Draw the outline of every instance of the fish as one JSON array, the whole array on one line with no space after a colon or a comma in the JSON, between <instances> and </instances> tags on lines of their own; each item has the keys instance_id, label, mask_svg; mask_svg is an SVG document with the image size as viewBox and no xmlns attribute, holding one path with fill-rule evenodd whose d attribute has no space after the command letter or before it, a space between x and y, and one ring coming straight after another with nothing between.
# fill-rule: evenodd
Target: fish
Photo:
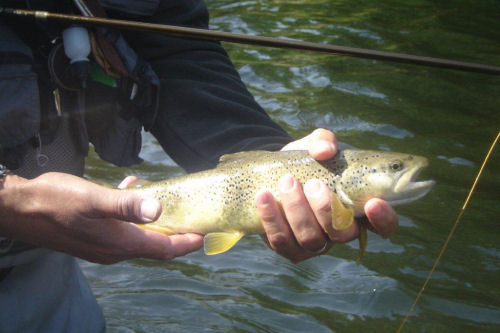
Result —
<instances>
[{"instance_id":1,"label":"fish","mask_svg":"<svg viewBox=\"0 0 500 333\"><path fill-rule=\"evenodd\" d=\"M331 159L323 161L316 160L305 151L249 151L223 155L215 168L157 182L132 190L144 197L153 197L160 201L162 208L162 213L156 222L140 225L144 228L169 235L181 233L196 233L204 235L204 250L207 255L213 255L225 252L232 248L243 236L251 234L263 234L264 230L255 205L256 194L265 189L270 191L279 202L279 179L285 175L290 174L303 184L310 179L317 179L323 182L331 189L332 221L334 230L344 230L350 227L355 219L364 215L364 204L373 197L383 199L393 206L408 203L423 197L430 191L434 184L434 180L416 181L419 172L429 164L425 157L410 154L382 151L346 149L340 151ZM367 244L367 229L360 223L359 249L358 262L360 262Z\"/></svg>"}]
</instances>

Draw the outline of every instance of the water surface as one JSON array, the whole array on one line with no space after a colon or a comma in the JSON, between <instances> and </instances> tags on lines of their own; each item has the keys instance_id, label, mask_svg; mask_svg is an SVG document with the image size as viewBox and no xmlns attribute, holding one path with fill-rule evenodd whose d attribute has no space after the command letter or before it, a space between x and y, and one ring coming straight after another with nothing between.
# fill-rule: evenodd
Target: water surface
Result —
<instances>
[{"instance_id":1,"label":"water surface","mask_svg":"<svg viewBox=\"0 0 500 333\"><path fill-rule=\"evenodd\" d=\"M277 122L298 138L318 127L333 129L344 144L360 148L410 152L429 157L431 166L422 177L437 180L435 188L428 196L415 203L397 208L400 218L400 229L390 240L371 234L363 265L355 265L357 243L335 246L329 254L295 265L271 252L258 237L247 237L228 253L212 257L205 257L201 251L167 263L144 260L134 260L110 266L82 264L104 311L110 331L265 332L324 332L395 331L416 295L446 238L491 141L500 128L500 81L498 77L416 66L275 49L225 44L243 79L258 101ZM213 29L231 32L287 38L500 65L500 3L496 1L449 1L442 3L427 1L342 1L322 0L292 1L219 1L209 1ZM497 149L433 278L405 328L409 332L500 331L500 272L499 221L500 157ZM115 183L132 173L154 181L183 173L162 151L152 137L146 135L142 165L129 169L117 168L100 161L92 154L88 160L87 176Z\"/></svg>"}]
</instances>

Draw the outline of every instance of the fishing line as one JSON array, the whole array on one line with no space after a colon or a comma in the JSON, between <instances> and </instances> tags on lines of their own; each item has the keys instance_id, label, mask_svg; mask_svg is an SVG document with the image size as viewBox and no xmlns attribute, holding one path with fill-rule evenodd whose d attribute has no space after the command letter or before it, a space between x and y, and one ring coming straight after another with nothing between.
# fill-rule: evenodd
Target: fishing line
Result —
<instances>
[{"instance_id":1,"label":"fishing line","mask_svg":"<svg viewBox=\"0 0 500 333\"><path fill-rule=\"evenodd\" d=\"M466 199L445 242L442 247L440 252L433 265L427 277L415 299L413 303L409 309L405 317L399 327L397 333L401 331L409 318L410 314L414 309L423 292L430 280L446 249L457 227L457 226L463 215L470 199L481 176L484 168L489 159L491 154L495 147L500 137L500 130L496 137L491 145L489 150L484 159Z\"/></svg>"}]
</instances>

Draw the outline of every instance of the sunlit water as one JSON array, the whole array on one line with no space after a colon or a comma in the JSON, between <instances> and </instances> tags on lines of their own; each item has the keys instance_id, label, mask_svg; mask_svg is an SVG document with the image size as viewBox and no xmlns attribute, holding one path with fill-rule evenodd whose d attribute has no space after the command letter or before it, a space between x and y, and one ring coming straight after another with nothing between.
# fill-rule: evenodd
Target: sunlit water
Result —
<instances>
[{"instance_id":1,"label":"sunlit water","mask_svg":"<svg viewBox=\"0 0 500 333\"><path fill-rule=\"evenodd\" d=\"M500 81L497 77L383 62L256 47L225 45L243 79L258 101L276 121L298 138L318 127L332 128L343 143L355 147L409 152L429 157L431 165L422 177L437 180L436 188L421 201L397 208L401 227L390 240L371 234L363 265L355 265L356 243L335 246L329 254L295 265L271 252L258 237L247 237L228 253L210 258L198 252L170 262L136 260L109 266L81 263L105 314L109 331L174 331L325 332L394 331L401 322L429 271L457 215L489 144L500 128ZM293 1L220 1L209 1L213 29L255 35L263 35L447 58L500 65L500 4L496 1L448 1L443 4L425 1L380 1L372 2L317 0ZM448 249L406 327L408 332L500 331L500 325L499 156L497 148ZM183 172L163 153L155 140L146 134L142 157L146 160L142 165L128 169L114 167L100 161L93 155L88 158L87 176L115 183L131 173L153 180L179 175Z\"/></svg>"}]
</instances>

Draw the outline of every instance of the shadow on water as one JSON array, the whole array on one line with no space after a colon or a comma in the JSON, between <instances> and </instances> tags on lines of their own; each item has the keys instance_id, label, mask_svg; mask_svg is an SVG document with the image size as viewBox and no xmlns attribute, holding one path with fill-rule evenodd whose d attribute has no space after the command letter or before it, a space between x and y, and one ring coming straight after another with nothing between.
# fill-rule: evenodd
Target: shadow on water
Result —
<instances>
[{"instance_id":1,"label":"shadow on water","mask_svg":"<svg viewBox=\"0 0 500 333\"><path fill-rule=\"evenodd\" d=\"M343 57L225 44L243 79L258 101L275 120L298 139L318 126L335 130L340 141L352 147L410 152L429 157L431 165L421 176L437 180L436 188L422 200L396 209L400 215L400 229L390 240L371 234L363 265L355 265L357 244L335 245L327 255L294 265L271 252L258 237L247 237L228 253L208 258L198 252L168 263L136 260L107 267L82 263L105 314L110 331L197 331L266 332L303 331L326 332L395 331L423 282L449 231L492 139L500 127L500 81L498 77ZM304 1L238 1L219 0L210 2L213 29L247 34L272 36L500 65L500 4L496 1L407 2L394 0L373 2L312 0ZM410 332L500 331L500 289L498 282L500 259L498 216L499 211L500 161L497 148L448 249L406 328ZM179 175L183 171L165 156L150 135L145 137L144 163L132 169L116 168L100 161L92 154L88 160L87 176L115 184L131 173L153 180Z\"/></svg>"}]
</instances>

